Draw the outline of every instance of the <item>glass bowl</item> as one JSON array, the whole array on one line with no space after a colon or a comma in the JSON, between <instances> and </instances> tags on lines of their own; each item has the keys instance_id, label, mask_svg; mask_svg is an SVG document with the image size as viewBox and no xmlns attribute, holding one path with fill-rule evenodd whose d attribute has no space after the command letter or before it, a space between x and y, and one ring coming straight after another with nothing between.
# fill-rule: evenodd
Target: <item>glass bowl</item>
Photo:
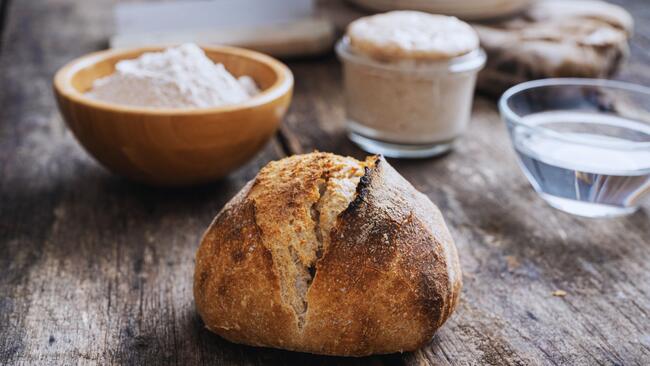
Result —
<instances>
[{"instance_id":1,"label":"glass bowl","mask_svg":"<svg viewBox=\"0 0 650 366\"><path fill-rule=\"evenodd\" d=\"M499 101L499 109L502 117L507 126L513 147L518 156L521 168L533 187L548 204L563 211L586 217L610 217L630 214L637 210L641 201L650 191L650 88L612 80L567 78L563 79L546 79L522 83L506 91Z\"/></svg>"}]
</instances>

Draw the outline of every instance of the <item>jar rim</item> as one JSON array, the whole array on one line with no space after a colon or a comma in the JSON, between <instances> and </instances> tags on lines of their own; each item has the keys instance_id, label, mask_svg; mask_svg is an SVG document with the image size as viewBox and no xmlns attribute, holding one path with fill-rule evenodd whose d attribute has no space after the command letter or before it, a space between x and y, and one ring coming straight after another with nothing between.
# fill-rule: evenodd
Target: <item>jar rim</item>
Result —
<instances>
[{"instance_id":1,"label":"jar rim","mask_svg":"<svg viewBox=\"0 0 650 366\"><path fill-rule=\"evenodd\" d=\"M415 72L413 73L437 71L443 69L449 73L460 73L477 71L483 68L486 62L487 58L485 51L480 47L468 53L447 59L426 61L420 61L405 59L395 63L383 62L362 54L357 53L353 50L348 36L344 36L336 43L335 50L340 59L344 61L351 61L356 63L390 71Z\"/></svg>"}]
</instances>

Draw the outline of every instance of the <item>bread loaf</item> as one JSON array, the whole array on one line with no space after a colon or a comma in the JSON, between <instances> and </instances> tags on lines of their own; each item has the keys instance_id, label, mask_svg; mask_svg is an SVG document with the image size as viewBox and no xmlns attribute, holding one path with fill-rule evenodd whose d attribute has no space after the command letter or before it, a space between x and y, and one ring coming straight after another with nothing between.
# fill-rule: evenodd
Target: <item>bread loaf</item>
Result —
<instances>
[{"instance_id":1,"label":"bread loaf","mask_svg":"<svg viewBox=\"0 0 650 366\"><path fill-rule=\"evenodd\" d=\"M223 208L205 233L197 253L194 281L194 293L197 309L208 329L233 342L321 354L354 356L415 350L428 342L453 311L457 303L461 286L461 275L455 246L438 209L426 196L418 192L381 157L369 157L363 162L327 153L313 153L294 156L270 163Z\"/></svg>"}]
</instances>

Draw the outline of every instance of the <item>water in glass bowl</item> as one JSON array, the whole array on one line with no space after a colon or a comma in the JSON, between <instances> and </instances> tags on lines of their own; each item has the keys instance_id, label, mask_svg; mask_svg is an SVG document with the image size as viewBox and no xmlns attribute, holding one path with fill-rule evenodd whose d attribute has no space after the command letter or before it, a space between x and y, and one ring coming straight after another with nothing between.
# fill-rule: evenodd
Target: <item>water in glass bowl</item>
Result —
<instances>
[{"instance_id":1,"label":"water in glass bowl","mask_svg":"<svg viewBox=\"0 0 650 366\"><path fill-rule=\"evenodd\" d=\"M628 214L636 210L640 201L646 193L650 192L650 148L629 148L642 143L650 142L650 125L630 119L601 113L573 111L552 111L527 115L522 119L526 126L511 126L513 143L524 171L534 188L549 204L564 211L583 216L594 217L608 217Z\"/></svg>"}]
</instances>

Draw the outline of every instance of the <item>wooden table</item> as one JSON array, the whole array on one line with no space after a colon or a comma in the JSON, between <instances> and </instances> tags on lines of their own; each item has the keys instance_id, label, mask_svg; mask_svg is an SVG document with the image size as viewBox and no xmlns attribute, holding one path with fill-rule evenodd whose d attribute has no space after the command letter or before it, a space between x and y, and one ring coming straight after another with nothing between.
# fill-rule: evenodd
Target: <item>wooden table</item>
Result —
<instances>
[{"instance_id":1,"label":"wooden table","mask_svg":"<svg viewBox=\"0 0 650 366\"><path fill-rule=\"evenodd\" d=\"M316 149L360 157L365 155L344 137L340 69L335 57L290 62L296 78L295 99L280 133L251 163L220 182L200 187L174 190L140 186L111 175L92 160L75 141L57 111L51 91L51 78L56 69L76 56L105 47L111 28L111 0L3 0L1 9L0 92L0 364L177 364L182 365L343 364L358 365L507 364L650 365L650 206L629 217L605 221L576 218L547 207L531 189L518 167L493 101L477 97L471 129L451 155L424 161L390 161L402 174L440 206L456 240L464 273L464 285L460 307L428 346L414 353L357 359L332 358L234 345L206 331L194 309L192 291L193 262L200 235L225 202L269 160ZM619 77L650 85L650 7L646 0L617 0L631 10L637 21L631 60ZM563 298L551 295L555 290L567 291Z\"/></svg>"}]
</instances>

